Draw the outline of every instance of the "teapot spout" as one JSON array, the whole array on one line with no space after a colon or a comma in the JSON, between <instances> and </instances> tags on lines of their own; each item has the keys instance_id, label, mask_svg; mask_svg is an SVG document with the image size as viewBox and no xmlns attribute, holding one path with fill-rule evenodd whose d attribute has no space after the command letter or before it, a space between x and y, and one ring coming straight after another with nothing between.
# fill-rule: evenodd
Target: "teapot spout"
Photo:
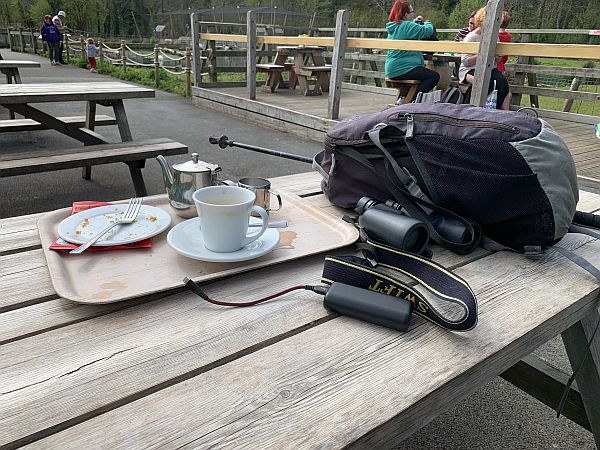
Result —
<instances>
[{"instance_id":1,"label":"teapot spout","mask_svg":"<svg viewBox=\"0 0 600 450\"><path fill-rule=\"evenodd\" d=\"M158 155L156 158L158 161L162 170L163 178L165 186L168 192L172 188L174 179L169 167L168 163L162 155Z\"/></svg>"}]
</instances>

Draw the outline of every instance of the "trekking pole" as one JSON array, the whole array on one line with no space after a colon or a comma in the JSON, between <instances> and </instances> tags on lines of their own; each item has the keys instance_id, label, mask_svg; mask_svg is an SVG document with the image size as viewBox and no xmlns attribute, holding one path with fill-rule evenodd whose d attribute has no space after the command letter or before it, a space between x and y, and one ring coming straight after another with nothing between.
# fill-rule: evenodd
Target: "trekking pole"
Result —
<instances>
[{"instance_id":1,"label":"trekking pole","mask_svg":"<svg viewBox=\"0 0 600 450\"><path fill-rule=\"evenodd\" d=\"M243 143L235 142L224 135L218 136L210 136L208 141L212 144L217 145L222 149L229 147L237 147L261 153L265 154L312 164L313 160L311 158L299 155L274 150Z\"/></svg>"}]
</instances>

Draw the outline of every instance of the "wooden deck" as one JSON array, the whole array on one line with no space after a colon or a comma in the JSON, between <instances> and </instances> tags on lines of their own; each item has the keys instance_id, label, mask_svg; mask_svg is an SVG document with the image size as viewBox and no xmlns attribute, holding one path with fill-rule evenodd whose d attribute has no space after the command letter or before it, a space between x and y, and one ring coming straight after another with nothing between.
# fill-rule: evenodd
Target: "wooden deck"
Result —
<instances>
[{"instance_id":1,"label":"wooden deck","mask_svg":"<svg viewBox=\"0 0 600 450\"><path fill-rule=\"evenodd\" d=\"M320 141L328 128L336 122L325 118L327 114L328 95L305 97L297 90L279 90L275 93L267 93L257 86L256 101L247 100L246 87L225 87L205 89L193 88L193 99L194 103L228 113L264 126L290 132L312 139ZM554 127L567 144L573 155L579 176L600 179L600 140L595 137L593 126L588 124L548 118L546 120ZM382 93L367 92L351 89L343 89L340 107L340 120L356 115L379 111L385 108L395 100L395 90L381 89Z\"/></svg>"}]
</instances>

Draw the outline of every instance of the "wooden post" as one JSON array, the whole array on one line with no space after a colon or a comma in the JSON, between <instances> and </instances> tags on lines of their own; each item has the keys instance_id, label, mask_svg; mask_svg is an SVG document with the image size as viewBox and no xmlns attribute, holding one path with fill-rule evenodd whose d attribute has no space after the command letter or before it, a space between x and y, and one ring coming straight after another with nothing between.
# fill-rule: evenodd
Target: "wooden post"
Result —
<instances>
[{"instance_id":1,"label":"wooden post","mask_svg":"<svg viewBox=\"0 0 600 450\"><path fill-rule=\"evenodd\" d=\"M494 61L502 13L504 6L504 0L489 0L486 7L486 13L477 58L475 69L475 79L472 88L470 103L476 106L484 106L488 94L487 93Z\"/></svg>"},{"instance_id":2,"label":"wooden post","mask_svg":"<svg viewBox=\"0 0 600 450\"><path fill-rule=\"evenodd\" d=\"M579 87L581 79L578 77L574 77L573 79L570 87L570 91L577 91ZM569 98L565 100L564 105L562 111L565 112L570 112L573 102L573 98Z\"/></svg>"},{"instance_id":3,"label":"wooden post","mask_svg":"<svg viewBox=\"0 0 600 450\"><path fill-rule=\"evenodd\" d=\"M191 39L193 63L194 85L199 87L201 83L201 75L202 65L201 52L199 44L200 44L199 40L200 28L197 17L197 13L191 13L190 16L190 21Z\"/></svg>"},{"instance_id":4,"label":"wooden post","mask_svg":"<svg viewBox=\"0 0 600 450\"><path fill-rule=\"evenodd\" d=\"M515 73L514 81L515 85L525 85L525 78L527 74L522 72ZM521 102L522 94L518 93L514 93L512 99L512 105L520 106ZM516 64L527 64L530 58L526 56L519 56ZM526 43L530 42L531 38L531 34L522 34L520 41L522 43Z\"/></svg>"},{"instance_id":5,"label":"wooden post","mask_svg":"<svg viewBox=\"0 0 600 450\"><path fill-rule=\"evenodd\" d=\"M38 51L38 37L39 33L37 32L33 32L31 33L32 39L32 44L33 54L36 55L37 55Z\"/></svg>"},{"instance_id":6,"label":"wooden post","mask_svg":"<svg viewBox=\"0 0 600 450\"><path fill-rule=\"evenodd\" d=\"M210 82L217 82L218 80L217 68L216 47L216 42L213 40L207 42L207 54L209 77Z\"/></svg>"},{"instance_id":7,"label":"wooden post","mask_svg":"<svg viewBox=\"0 0 600 450\"><path fill-rule=\"evenodd\" d=\"M103 45L101 40L99 40L98 43L99 50L98 55L100 68L102 68L102 67L104 63L104 56Z\"/></svg>"},{"instance_id":8,"label":"wooden post","mask_svg":"<svg viewBox=\"0 0 600 450\"><path fill-rule=\"evenodd\" d=\"M331 119L339 119L339 107L341 96L341 91L343 72L344 57L346 49L346 42L348 30L348 21L349 15L347 10L341 10L337 12L336 23L332 61L332 68L330 76L330 82L328 102L328 113L327 117Z\"/></svg>"},{"instance_id":9,"label":"wooden post","mask_svg":"<svg viewBox=\"0 0 600 450\"><path fill-rule=\"evenodd\" d=\"M256 14L253 10L247 12L247 25L246 29L247 41L247 67L246 78L248 98L252 100L256 100Z\"/></svg>"},{"instance_id":10,"label":"wooden post","mask_svg":"<svg viewBox=\"0 0 600 450\"><path fill-rule=\"evenodd\" d=\"M86 49L85 40L83 36L84 35L80 35L80 43L81 59L84 60L86 59Z\"/></svg>"},{"instance_id":11,"label":"wooden post","mask_svg":"<svg viewBox=\"0 0 600 450\"><path fill-rule=\"evenodd\" d=\"M190 48L186 48L185 53L185 97L189 97L191 93L191 69L192 71L191 62L191 52Z\"/></svg>"},{"instance_id":12,"label":"wooden post","mask_svg":"<svg viewBox=\"0 0 600 450\"><path fill-rule=\"evenodd\" d=\"M120 48L121 54L122 68L123 72L127 72L126 71L127 64L126 57L125 41L121 39L121 46Z\"/></svg>"},{"instance_id":13,"label":"wooden post","mask_svg":"<svg viewBox=\"0 0 600 450\"><path fill-rule=\"evenodd\" d=\"M20 52L25 52L25 46L23 32L23 30L20 26L19 31L19 36L20 48Z\"/></svg>"},{"instance_id":14,"label":"wooden post","mask_svg":"<svg viewBox=\"0 0 600 450\"><path fill-rule=\"evenodd\" d=\"M155 88L159 88L160 74L159 50L159 49L158 45L155 45L154 50L154 70L155 84Z\"/></svg>"},{"instance_id":15,"label":"wooden post","mask_svg":"<svg viewBox=\"0 0 600 450\"><path fill-rule=\"evenodd\" d=\"M64 49L63 50L66 56L66 61L69 62L70 62L70 51L69 40L68 36L64 35L63 38Z\"/></svg>"}]
</instances>

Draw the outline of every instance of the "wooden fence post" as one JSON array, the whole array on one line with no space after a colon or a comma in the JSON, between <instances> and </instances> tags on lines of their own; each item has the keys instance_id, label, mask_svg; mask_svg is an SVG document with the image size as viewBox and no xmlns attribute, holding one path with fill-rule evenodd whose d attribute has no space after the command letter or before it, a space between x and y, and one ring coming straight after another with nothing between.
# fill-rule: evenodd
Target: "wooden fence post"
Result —
<instances>
[{"instance_id":1,"label":"wooden fence post","mask_svg":"<svg viewBox=\"0 0 600 450\"><path fill-rule=\"evenodd\" d=\"M504 0L489 0L486 6L486 11L477 58L475 69L475 79L473 83L470 104L477 106L484 106L487 98L487 94L496 51L496 48L502 13L504 6Z\"/></svg>"},{"instance_id":2,"label":"wooden fence post","mask_svg":"<svg viewBox=\"0 0 600 450\"><path fill-rule=\"evenodd\" d=\"M83 36L84 35L80 35L80 46L81 56L81 60L85 60L86 58L86 49L85 40Z\"/></svg>"},{"instance_id":3,"label":"wooden fence post","mask_svg":"<svg viewBox=\"0 0 600 450\"><path fill-rule=\"evenodd\" d=\"M69 62L70 62L70 51L69 40L68 36L64 35L63 38L64 49L63 50L66 56L66 61Z\"/></svg>"},{"instance_id":4,"label":"wooden fence post","mask_svg":"<svg viewBox=\"0 0 600 450\"><path fill-rule=\"evenodd\" d=\"M159 89L160 73L159 48L158 45L155 45L154 50L154 70L155 84L155 88Z\"/></svg>"},{"instance_id":5,"label":"wooden fence post","mask_svg":"<svg viewBox=\"0 0 600 450\"><path fill-rule=\"evenodd\" d=\"M216 47L216 42L213 40L207 42L207 54L208 62L209 80L212 82L218 82L217 66Z\"/></svg>"},{"instance_id":6,"label":"wooden fence post","mask_svg":"<svg viewBox=\"0 0 600 450\"><path fill-rule=\"evenodd\" d=\"M574 77L571 84L570 89L570 91L577 91L579 87L581 80L579 77ZM569 98L565 100L564 105L562 111L565 112L570 112L570 110L572 106L574 100L571 98Z\"/></svg>"},{"instance_id":7,"label":"wooden fence post","mask_svg":"<svg viewBox=\"0 0 600 450\"><path fill-rule=\"evenodd\" d=\"M31 33L32 39L32 44L33 54L36 55L37 55L38 51L38 37L39 33L37 32L33 32Z\"/></svg>"},{"instance_id":8,"label":"wooden fence post","mask_svg":"<svg viewBox=\"0 0 600 450\"><path fill-rule=\"evenodd\" d=\"M200 25L197 18L197 13L192 13L190 16L191 25L190 23L192 49L194 82L194 86L200 86L202 79L201 80L202 60L199 38L200 30Z\"/></svg>"},{"instance_id":9,"label":"wooden fence post","mask_svg":"<svg viewBox=\"0 0 600 450\"><path fill-rule=\"evenodd\" d=\"M125 40L121 40L121 45L120 49L121 53L121 59L122 69L124 73L126 72L127 62L126 57Z\"/></svg>"},{"instance_id":10,"label":"wooden fence post","mask_svg":"<svg viewBox=\"0 0 600 450\"><path fill-rule=\"evenodd\" d=\"M98 54L100 68L102 68L102 67L104 63L104 56L103 45L101 39L100 41L99 39L98 44L99 49Z\"/></svg>"},{"instance_id":11,"label":"wooden fence post","mask_svg":"<svg viewBox=\"0 0 600 450\"><path fill-rule=\"evenodd\" d=\"M191 93L191 69L192 71L191 62L191 52L190 48L186 48L185 53L185 97L189 97Z\"/></svg>"},{"instance_id":12,"label":"wooden fence post","mask_svg":"<svg viewBox=\"0 0 600 450\"><path fill-rule=\"evenodd\" d=\"M256 13L252 10L247 12L247 25L246 29L247 41L247 67L246 78L248 98L252 100L256 100Z\"/></svg>"},{"instance_id":13,"label":"wooden fence post","mask_svg":"<svg viewBox=\"0 0 600 450\"><path fill-rule=\"evenodd\" d=\"M337 12L336 23L332 61L332 68L330 76L330 82L328 102L328 112L327 117L330 119L339 119L339 111L343 73L344 57L346 49L346 42L348 30L348 21L349 15L347 10L341 10Z\"/></svg>"}]
</instances>

